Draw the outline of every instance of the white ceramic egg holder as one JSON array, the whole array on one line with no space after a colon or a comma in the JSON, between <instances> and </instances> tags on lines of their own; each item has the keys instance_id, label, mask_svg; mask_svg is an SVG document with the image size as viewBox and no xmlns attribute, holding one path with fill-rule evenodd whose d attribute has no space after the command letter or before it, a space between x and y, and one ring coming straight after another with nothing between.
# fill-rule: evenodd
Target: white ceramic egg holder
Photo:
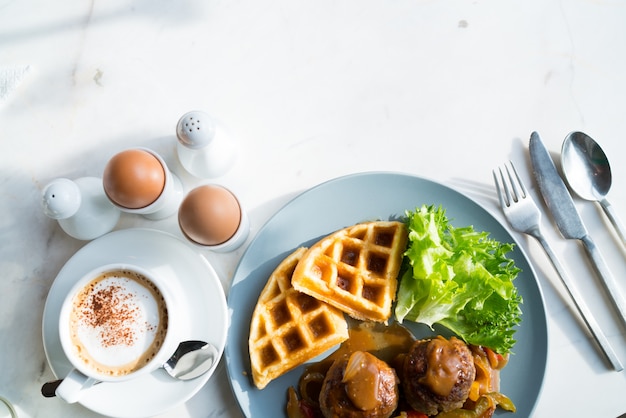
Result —
<instances>
[{"instance_id":1,"label":"white ceramic egg holder","mask_svg":"<svg viewBox=\"0 0 626 418\"><path fill-rule=\"evenodd\" d=\"M195 241L189 233L185 230L183 216L190 216L190 212L185 210L185 202L182 203L179 212L179 226L182 233L189 242L198 248L218 253L224 253L233 251L240 247L248 238L250 229L250 222L247 212L242 205L240 201L231 190L216 184L205 184L199 186L195 189L191 190L184 200L191 198L196 190L205 187L215 187L223 190L230 194L236 203L236 207L238 208L240 217L238 225L232 236L222 243L209 245L209 244ZM225 207L223 203L221 205L221 212L225 211ZM205 210L204 213L209 212ZM196 202L198 201L196 197Z\"/></svg>"},{"instance_id":2,"label":"white ceramic egg holder","mask_svg":"<svg viewBox=\"0 0 626 418\"><path fill-rule=\"evenodd\" d=\"M183 187L179 178L170 171L166 163L159 154L147 148L138 147L134 149L139 149L147 152L153 155L159 162L163 168L165 175L165 182L163 190L157 199L152 203L147 206L140 208L127 208L111 202L123 212L141 215L150 220L158 220L166 218L176 213L183 197Z\"/></svg>"},{"instance_id":3,"label":"white ceramic egg holder","mask_svg":"<svg viewBox=\"0 0 626 418\"><path fill-rule=\"evenodd\" d=\"M43 201L44 211L47 216L58 221L61 227L68 235L81 240L91 240L111 231L118 223L121 212L140 215L151 220L158 220L166 218L176 213L183 199L183 187L179 178L170 171L162 157L151 149L136 147L153 155L163 167L165 175L165 184L162 192L154 202L142 208L128 208L120 205L108 198L103 188L102 179L94 177L83 178L73 181L64 178L53 181L43 190ZM222 176L234 165L237 155L237 146L228 133L224 126L202 111L190 111L179 119L176 129L178 158L184 168L192 175L199 178L212 178ZM240 247L246 240L249 234L250 224L248 214L237 199L241 212L241 220L238 228L233 236L222 244L209 246L189 241L197 247L220 253L230 252Z\"/></svg>"}]
</instances>

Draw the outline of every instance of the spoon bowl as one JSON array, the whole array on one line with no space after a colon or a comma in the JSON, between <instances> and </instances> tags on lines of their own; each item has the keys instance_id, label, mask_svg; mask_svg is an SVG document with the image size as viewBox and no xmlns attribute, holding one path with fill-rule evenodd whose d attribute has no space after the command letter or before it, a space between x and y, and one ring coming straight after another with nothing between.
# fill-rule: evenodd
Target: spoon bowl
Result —
<instances>
[{"instance_id":1,"label":"spoon bowl","mask_svg":"<svg viewBox=\"0 0 626 418\"><path fill-rule=\"evenodd\" d=\"M163 366L163 367L170 376L180 380L189 380L194 379L206 373L217 365L218 354L217 349L212 345L203 341L192 341L194 340L181 343L175 352Z\"/></svg>"},{"instance_id":2,"label":"spoon bowl","mask_svg":"<svg viewBox=\"0 0 626 418\"><path fill-rule=\"evenodd\" d=\"M626 230L614 211L606 197L611 187L612 176L609 162L604 152L597 142L583 132L575 131L567 135L562 145L561 158L563 174L570 188L580 197L586 200L598 202L615 228L622 241L626 246Z\"/></svg>"},{"instance_id":3,"label":"spoon bowl","mask_svg":"<svg viewBox=\"0 0 626 418\"><path fill-rule=\"evenodd\" d=\"M562 168L570 188L583 199L593 201L599 201L605 198L610 189L612 181L611 169L606 155L599 145L589 136L581 132L572 132L565 139L562 146Z\"/></svg>"}]
</instances>

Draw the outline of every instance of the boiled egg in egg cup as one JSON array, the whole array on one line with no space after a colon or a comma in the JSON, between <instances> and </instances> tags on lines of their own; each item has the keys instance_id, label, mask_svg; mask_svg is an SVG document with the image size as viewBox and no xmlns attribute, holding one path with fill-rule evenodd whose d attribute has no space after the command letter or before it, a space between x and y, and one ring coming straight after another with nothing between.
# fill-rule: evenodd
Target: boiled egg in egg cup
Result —
<instances>
[{"instance_id":1,"label":"boiled egg in egg cup","mask_svg":"<svg viewBox=\"0 0 626 418\"><path fill-rule=\"evenodd\" d=\"M184 236L193 244L201 248L220 253L224 253L236 250L245 242L249 234L250 226L248 216L237 198L228 188L215 184L206 184L195 187L187 194L179 207L178 216L179 227Z\"/></svg>"},{"instance_id":2,"label":"boiled egg in egg cup","mask_svg":"<svg viewBox=\"0 0 626 418\"><path fill-rule=\"evenodd\" d=\"M143 215L147 219L156 220L168 217L176 213L183 197L183 188L180 179L170 171L162 157L152 150L145 148L133 148L118 153L111 158L105 168L103 176L103 184L106 195L114 205L124 212Z\"/></svg>"}]
</instances>

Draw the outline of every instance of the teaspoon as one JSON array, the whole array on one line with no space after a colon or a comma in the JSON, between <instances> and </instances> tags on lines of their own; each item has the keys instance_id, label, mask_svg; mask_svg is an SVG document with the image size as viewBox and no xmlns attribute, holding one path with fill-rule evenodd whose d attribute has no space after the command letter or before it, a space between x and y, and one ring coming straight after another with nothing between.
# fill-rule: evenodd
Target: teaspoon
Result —
<instances>
[{"instance_id":1,"label":"teaspoon","mask_svg":"<svg viewBox=\"0 0 626 418\"><path fill-rule=\"evenodd\" d=\"M563 143L561 152L563 173L571 189L583 199L598 202L613 225L622 241L626 246L626 229L616 214L606 197L610 189L612 178L609 162L603 150L591 137L581 132L573 132L568 134Z\"/></svg>"},{"instance_id":2,"label":"teaspoon","mask_svg":"<svg viewBox=\"0 0 626 418\"><path fill-rule=\"evenodd\" d=\"M202 341L190 340L181 342L174 353L162 366L169 375L178 380L190 380L199 377L209 371L216 362L218 355L217 349L212 344ZM52 397L56 396L55 391L62 381L62 379L44 383L41 389L43 397Z\"/></svg>"},{"instance_id":3,"label":"teaspoon","mask_svg":"<svg viewBox=\"0 0 626 418\"><path fill-rule=\"evenodd\" d=\"M216 362L218 355L217 349L212 344L201 341L186 341L181 343L175 352L163 366L163 367L170 376L180 380L189 380L197 378L210 370Z\"/></svg>"}]
</instances>

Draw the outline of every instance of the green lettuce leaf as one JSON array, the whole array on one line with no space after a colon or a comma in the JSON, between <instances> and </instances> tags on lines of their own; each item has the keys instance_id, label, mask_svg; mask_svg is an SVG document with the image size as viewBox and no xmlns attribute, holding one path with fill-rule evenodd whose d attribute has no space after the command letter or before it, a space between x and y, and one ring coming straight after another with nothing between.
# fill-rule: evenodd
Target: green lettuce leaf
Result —
<instances>
[{"instance_id":1,"label":"green lettuce leaf","mask_svg":"<svg viewBox=\"0 0 626 418\"><path fill-rule=\"evenodd\" d=\"M509 353L516 342L514 338L514 328L521 320L521 298L513 282L520 270L506 254L513 250L513 244L499 242L490 238L488 232L475 232L472 226L457 228L451 225L442 207L424 206L413 211L407 211L407 222L409 233L409 242L405 255L405 267L401 275L395 314L397 321L408 320L425 324L431 327L435 324L442 325L470 344L486 346L501 354Z\"/></svg>"}]
</instances>

